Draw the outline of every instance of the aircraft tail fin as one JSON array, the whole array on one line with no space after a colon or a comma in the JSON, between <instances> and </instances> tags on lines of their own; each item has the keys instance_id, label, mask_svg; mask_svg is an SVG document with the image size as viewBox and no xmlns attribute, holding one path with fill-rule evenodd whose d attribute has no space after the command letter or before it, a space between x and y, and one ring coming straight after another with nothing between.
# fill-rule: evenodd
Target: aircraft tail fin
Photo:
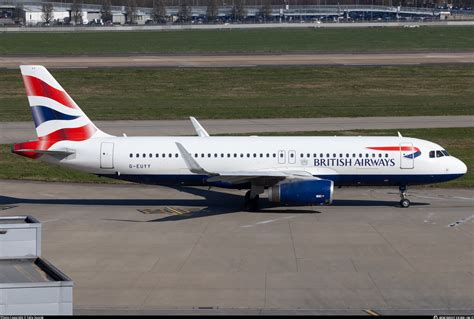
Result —
<instances>
[{"instance_id":1,"label":"aircraft tail fin","mask_svg":"<svg viewBox=\"0 0 474 319\"><path fill-rule=\"evenodd\" d=\"M45 67L38 65L22 65L20 67L38 138L46 140L65 140L80 141L95 137L100 137L111 136L98 129L56 80L48 71Z\"/></svg>"},{"instance_id":2,"label":"aircraft tail fin","mask_svg":"<svg viewBox=\"0 0 474 319\"><path fill-rule=\"evenodd\" d=\"M45 154L59 154L44 152L49 150L56 143L62 141L82 141L98 137L107 137L111 136L98 129L95 125L79 107L69 95L49 72L45 67L38 65L22 65L20 67L38 139L34 141L30 141L13 145L13 152L26 157L37 158Z\"/></svg>"}]
</instances>

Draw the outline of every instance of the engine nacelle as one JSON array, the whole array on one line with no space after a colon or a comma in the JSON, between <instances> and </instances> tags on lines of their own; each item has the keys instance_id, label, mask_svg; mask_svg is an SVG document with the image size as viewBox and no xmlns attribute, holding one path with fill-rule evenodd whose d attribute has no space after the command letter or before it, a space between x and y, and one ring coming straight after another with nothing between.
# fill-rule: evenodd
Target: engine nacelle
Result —
<instances>
[{"instance_id":1,"label":"engine nacelle","mask_svg":"<svg viewBox=\"0 0 474 319\"><path fill-rule=\"evenodd\" d=\"M332 203L334 186L333 181L322 179L320 180L300 180L284 182L268 188L268 195L269 201L292 205L328 205Z\"/></svg>"}]
</instances>

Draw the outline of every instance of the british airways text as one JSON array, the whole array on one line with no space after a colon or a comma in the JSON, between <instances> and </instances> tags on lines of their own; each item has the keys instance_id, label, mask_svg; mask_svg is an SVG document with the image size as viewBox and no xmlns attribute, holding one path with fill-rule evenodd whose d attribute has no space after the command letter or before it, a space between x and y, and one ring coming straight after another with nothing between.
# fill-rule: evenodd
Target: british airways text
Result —
<instances>
[{"instance_id":1,"label":"british airways text","mask_svg":"<svg viewBox=\"0 0 474 319\"><path fill-rule=\"evenodd\" d=\"M395 166L395 161L393 158L385 159L366 159L368 158L363 159L337 158L329 158L325 159L314 159L314 166L325 167L337 167L352 166L367 167L382 166L387 167L391 167Z\"/></svg>"}]
</instances>

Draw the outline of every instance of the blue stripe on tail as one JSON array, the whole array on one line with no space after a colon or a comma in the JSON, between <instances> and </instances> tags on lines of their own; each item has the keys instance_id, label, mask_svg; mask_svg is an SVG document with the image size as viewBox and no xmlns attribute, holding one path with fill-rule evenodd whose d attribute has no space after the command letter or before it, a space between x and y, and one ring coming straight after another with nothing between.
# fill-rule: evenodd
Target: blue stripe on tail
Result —
<instances>
[{"instance_id":1,"label":"blue stripe on tail","mask_svg":"<svg viewBox=\"0 0 474 319\"><path fill-rule=\"evenodd\" d=\"M67 115L52 109L45 106L33 106L31 107L34 123L35 123L35 127L37 127L43 123L52 120L73 120L79 117L80 116Z\"/></svg>"}]
</instances>

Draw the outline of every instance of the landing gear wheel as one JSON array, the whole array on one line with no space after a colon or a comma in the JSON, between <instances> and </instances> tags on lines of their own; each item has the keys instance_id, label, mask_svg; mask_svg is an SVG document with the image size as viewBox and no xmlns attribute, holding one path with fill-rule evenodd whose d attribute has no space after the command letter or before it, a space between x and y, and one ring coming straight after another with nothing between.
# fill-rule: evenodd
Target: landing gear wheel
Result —
<instances>
[{"instance_id":1,"label":"landing gear wheel","mask_svg":"<svg viewBox=\"0 0 474 319\"><path fill-rule=\"evenodd\" d=\"M253 198L250 198L251 192L252 191L247 191L244 198L244 204L245 210L249 212L253 212L258 211L259 207L258 208L259 195L257 195Z\"/></svg>"},{"instance_id":2,"label":"landing gear wheel","mask_svg":"<svg viewBox=\"0 0 474 319\"><path fill-rule=\"evenodd\" d=\"M410 201L407 199L402 199L400 202L400 206L403 208L408 208L410 205Z\"/></svg>"},{"instance_id":3,"label":"landing gear wheel","mask_svg":"<svg viewBox=\"0 0 474 319\"><path fill-rule=\"evenodd\" d=\"M400 202L400 206L403 208L407 208L410 206L410 202L407 197L407 192L406 194L407 187L405 186L400 186L399 188L400 194L400 198L401 198Z\"/></svg>"}]
</instances>

